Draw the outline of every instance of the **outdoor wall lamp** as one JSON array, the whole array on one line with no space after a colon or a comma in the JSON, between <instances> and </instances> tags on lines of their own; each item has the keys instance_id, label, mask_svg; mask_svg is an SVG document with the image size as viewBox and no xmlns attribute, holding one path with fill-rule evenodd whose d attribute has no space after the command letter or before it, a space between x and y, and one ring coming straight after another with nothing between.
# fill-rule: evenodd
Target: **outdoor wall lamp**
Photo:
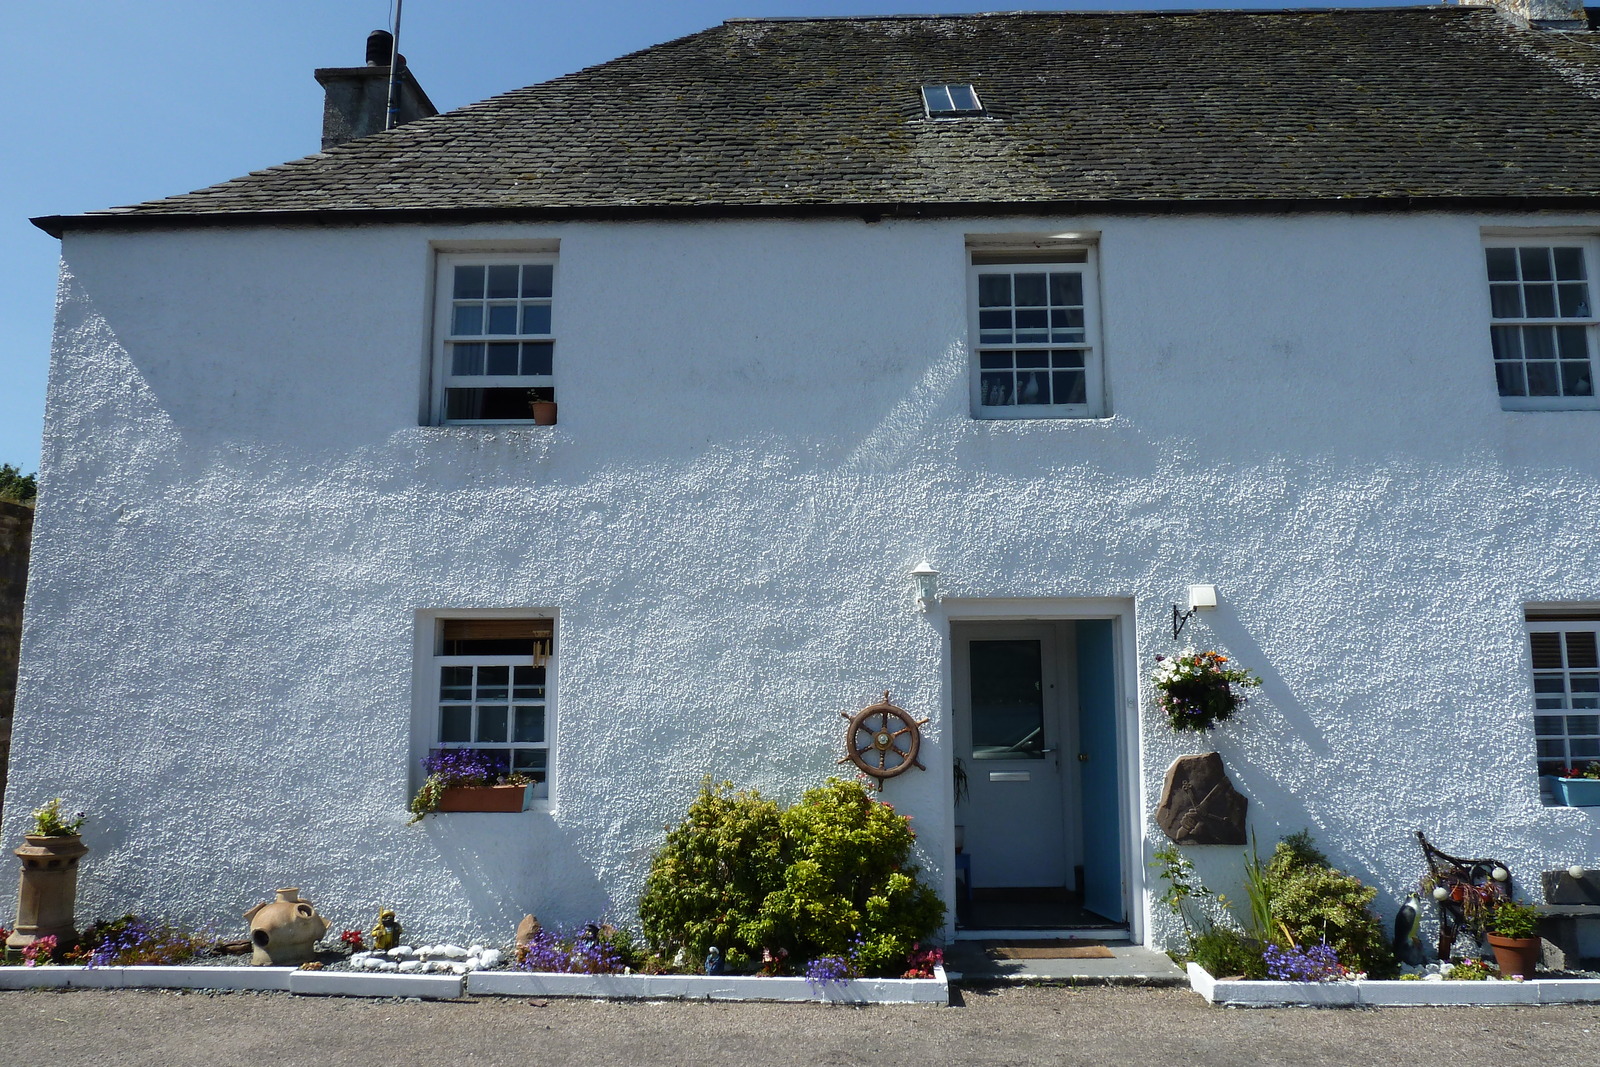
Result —
<instances>
[{"instance_id":1,"label":"outdoor wall lamp","mask_svg":"<svg viewBox=\"0 0 1600 1067\"><path fill-rule=\"evenodd\" d=\"M1185 624L1197 611L1215 609L1217 604L1216 586L1211 584L1188 585L1188 610L1182 613L1176 604L1172 610L1173 640L1177 640Z\"/></svg>"},{"instance_id":2,"label":"outdoor wall lamp","mask_svg":"<svg viewBox=\"0 0 1600 1067\"><path fill-rule=\"evenodd\" d=\"M937 573L925 558L910 573L916 584L916 601L922 611L926 612L931 610L937 598Z\"/></svg>"}]
</instances>

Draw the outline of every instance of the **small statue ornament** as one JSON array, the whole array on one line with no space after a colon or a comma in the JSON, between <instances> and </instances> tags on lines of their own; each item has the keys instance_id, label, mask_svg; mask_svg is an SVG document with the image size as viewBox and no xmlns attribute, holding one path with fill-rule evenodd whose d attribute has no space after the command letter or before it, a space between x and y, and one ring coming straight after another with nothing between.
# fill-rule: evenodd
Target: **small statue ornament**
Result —
<instances>
[{"instance_id":1,"label":"small statue ornament","mask_svg":"<svg viewBox=\"0 0 1600 1067\"><path fill-rule=\"evenodd\" d=\"M392 909L384 909L379 912L378 921L369 934L374 951L387 951L396 947L399 943L403 931Z\"/></svg>"},{"instance_id":2,"label":"small statue ornament","mask_svg":"<svg viewBox=\"0 0 1600 1067\"><path fill-rule=\"evenodd\" d=\"M724 964L720 948L713 946L708 950L704 963L705 974L709 976L716 976L724 974Z\"/></svg>"}]
</instances>

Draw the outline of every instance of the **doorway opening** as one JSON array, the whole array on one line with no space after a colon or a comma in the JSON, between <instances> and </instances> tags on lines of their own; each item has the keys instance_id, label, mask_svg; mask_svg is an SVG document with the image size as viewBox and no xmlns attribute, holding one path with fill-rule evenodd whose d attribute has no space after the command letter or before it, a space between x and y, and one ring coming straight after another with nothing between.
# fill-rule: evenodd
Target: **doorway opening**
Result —
<instances>
[{"instance_id":1,"label":"doorway opening","mask_svg":"<svg viewBox=\"0 0 1600 1067\"><path fill-rule=\"evenodd\" d=\"M1019 621L963 621L951 623L954 749L957 760L957 921L963 929L1126 929L1126 880L1122 857L1122 808L1114 618L1069 618Z\"/></svg>"}]
</instances>

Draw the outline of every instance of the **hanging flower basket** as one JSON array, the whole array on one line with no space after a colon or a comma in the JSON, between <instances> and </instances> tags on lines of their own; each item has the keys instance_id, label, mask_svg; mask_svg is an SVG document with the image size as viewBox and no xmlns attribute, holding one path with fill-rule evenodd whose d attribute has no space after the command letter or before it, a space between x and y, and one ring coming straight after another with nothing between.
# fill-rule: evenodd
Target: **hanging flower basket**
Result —
<instances>
[{"instance_id":1,"label":"hanging flower basket","mask_svg":"<svg viewBox=\"0 0 1600 1067\"><path fill-rule=\"evenodd\" d=\"M1246 669L1227 666L1229 658L1215 651L1196 651L1190 648L1174 656L1156 656L1156 667L1151 679L1160 706L1174 730L1202 733L1229 719L1247 699L1244 690L1261 686L1261 679Z\"/></svg>"}]
</instances>

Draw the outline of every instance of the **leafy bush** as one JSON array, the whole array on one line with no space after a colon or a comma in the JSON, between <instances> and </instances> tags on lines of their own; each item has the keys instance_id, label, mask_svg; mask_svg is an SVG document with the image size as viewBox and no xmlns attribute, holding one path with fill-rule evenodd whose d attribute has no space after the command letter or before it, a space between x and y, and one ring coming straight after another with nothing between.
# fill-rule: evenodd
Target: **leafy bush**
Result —
<instances>
[{"instance_id":1,"label":"leafy bush","mask_svg":"<svg viewBox=\"0 0 1600 1067\"><path fill-rule=\"evenodd\" d=\"M1263 955L1261 943L1230 927L1212 924L1204 930L1191 933L1187 959L1200 965L1215 977L1243 976L1248 979L1261 979L1267 977L1267 967Z\"/></svg>"},{"instance_id":2,"label":"leafy bush","mask_svg":"<svg viewBox=\"0 0 1600 1067\"><path fill-rule=\"evenodd\" d=\"M1486 925L1488 931L1502 937L1516 939L1526 939L1536 937L1541 917L1537 910L1524 902L1504 901L1494 908L1488 918Z\"/></svg>"},{"instance_id":3,"label":"leafy bush","mask_svg":"<svg viewBox=\"0 0 1600 1067\"><path fill-rule=\"evenodd\" d=\"M1369 909L1377 890L1363 885L1360 880L1328 866L1326 857L1312 846L1308 835L1301 833L1280 841L1265 871L1272 918L1297 945L1312 945L1325 941L1347 968L1380 977L1396 972L1396 963L1378 917Z\"/></svg>"},{"instance_id":4,"label":"leafy bush","mask_svg":"<svg viewBox=\"0 0 1600 1067\"><path fill-rule=\"evenodd\" d=\"M665 957L681 947L690 960L701 960L712 946L719 947L729 970L740 970L763 953L786 950L795 961L850 956L865 974L902 974L910 951L943 923L944 905L908 862L915 837L906 818L872 797L861 784L833 779L807 792L799 803L785 810L753 791L733 793L731 784L707 785L652 861L639 913L653 951Z\"/></svg>"}]
</instances>

